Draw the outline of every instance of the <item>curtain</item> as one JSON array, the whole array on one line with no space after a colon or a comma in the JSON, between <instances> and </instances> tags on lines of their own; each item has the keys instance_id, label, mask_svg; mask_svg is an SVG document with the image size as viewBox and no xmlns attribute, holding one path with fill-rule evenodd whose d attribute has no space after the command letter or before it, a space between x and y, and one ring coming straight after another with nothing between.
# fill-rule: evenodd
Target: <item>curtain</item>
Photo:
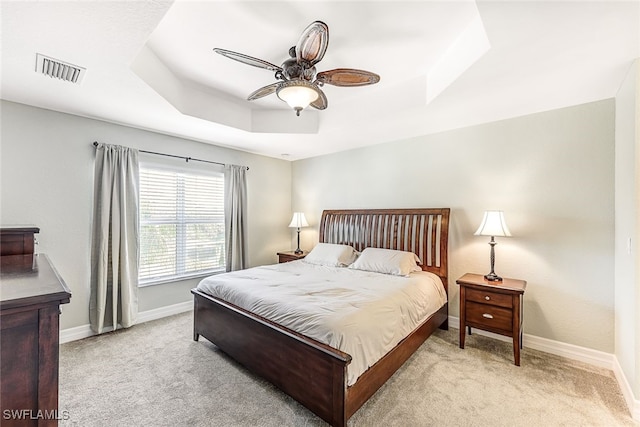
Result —
<instances>
[{"instance_id":1,"label":"curtain","mask_svg":"<svg viewBox=\"0 0 640 427\"><path fill-rule=\"evenodd\" d=\"M225 177L225 233L226 255L226 271L232 271L246 268L247 261L246 252L247 217L246 212L247 199L246 184L246 167L233 165L225 165L224 173Z\"/></svg>"},{"instance_id":2,"label":"curtain","mask_svg":"<svg viewBox=\"0 0 640 427\"><path fill-rule=\"evenodd\" d=\"M89 310L91 329L97 333L102 333L106 327L112 326L114 330L120 325L127 328L135 324L138 311L138 261L139 257L138 214L139 178L138 150L115 145L97 144L94 172L94 196L91 259L91 288Z\"/></svg>"}]
</instances>

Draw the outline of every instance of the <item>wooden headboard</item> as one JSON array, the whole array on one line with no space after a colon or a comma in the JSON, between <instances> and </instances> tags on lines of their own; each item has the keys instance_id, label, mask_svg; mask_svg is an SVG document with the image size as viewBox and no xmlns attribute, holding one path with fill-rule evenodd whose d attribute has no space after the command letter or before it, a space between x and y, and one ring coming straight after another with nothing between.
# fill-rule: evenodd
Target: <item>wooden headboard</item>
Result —
<instances>
[{"instance_id":1,"label":"wooden headboard","mask_svg":"<svg viewBox=\"0 0 640 427\"><path fill-rule=\"evenodd\" d=\"M322 214L319 232L319 242L345 244L353 246L356 250L361 251L367 247L373 247L408 251L416 253L422 262L422 269L440 275L446 290L448 286L448 272L447 268L448 254L448 232L450 208L426 209L372 209L350 210L325 210Z\"/></svg>"}]
</instances>

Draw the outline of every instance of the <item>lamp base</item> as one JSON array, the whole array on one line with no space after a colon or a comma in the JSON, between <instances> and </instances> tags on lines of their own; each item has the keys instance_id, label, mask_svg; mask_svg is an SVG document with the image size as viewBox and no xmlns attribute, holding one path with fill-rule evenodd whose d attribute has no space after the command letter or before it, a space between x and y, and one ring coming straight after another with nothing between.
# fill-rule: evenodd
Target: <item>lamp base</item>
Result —
<instances>
[{"instance_id":1,"label":"lamp base","mask_svg":"<svg viewBox=\"0 0 640 427\"><path fill-rule=\"evenodd\" d=\"M484 278L489 281L500 281L504 280L499 276L493 272L490 273L484 276Z\"/></svg>"},{"instance_id":2,"label":"lamp base","mask_svg":"<svg viewBox=\"0 0 640 427\"><path fill-rule=\"evenodd\" d=\"M491 240L490 240L489 244L491 248L490 253L490 264L491 268L490 273L489 273L483 277L488 281L493 282L503 281L501 280L503 279L494 272L495 257L495 253L494 249L496 244L497 244L494 239L494 236L491 236Z\"/></svg>"},{"instance_id":3,"label":"lamp base","mask_svg":"<svg viewBox=\"0 0 640 427\"><path fill-rule=\"evenodd\" d=\"M297 249L293 252L297 255L302 254L303 252L300 248L300 227L298 227L297 230Z\"/></svg>"}]
</instances>

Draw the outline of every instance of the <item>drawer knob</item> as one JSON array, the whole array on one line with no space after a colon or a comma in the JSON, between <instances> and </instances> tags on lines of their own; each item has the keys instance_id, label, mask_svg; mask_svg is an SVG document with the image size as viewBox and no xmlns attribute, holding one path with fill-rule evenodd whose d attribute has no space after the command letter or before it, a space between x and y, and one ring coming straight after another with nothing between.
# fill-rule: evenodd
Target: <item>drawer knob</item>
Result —
<instances>
[{"instance_id":1,"label":"drawer knob","mask_svg":"<svg viewBox=\"0 0 640 427\"><path fill-rule=\"evenodd\" d=\"M485 300L489 301L491 299L490 296L485 296Z\"/></svg>"},{"instance_id":2,"label":"drawer knob","mask_svg":"<svg viewBox=\"0 0 640 427\"><path fill-rule=\"evenodd\" d=\"M493 319L494 317L493 315L486 313L485 314L484 312L483 317L489 319Z\"/></svg>"}]
</instances>

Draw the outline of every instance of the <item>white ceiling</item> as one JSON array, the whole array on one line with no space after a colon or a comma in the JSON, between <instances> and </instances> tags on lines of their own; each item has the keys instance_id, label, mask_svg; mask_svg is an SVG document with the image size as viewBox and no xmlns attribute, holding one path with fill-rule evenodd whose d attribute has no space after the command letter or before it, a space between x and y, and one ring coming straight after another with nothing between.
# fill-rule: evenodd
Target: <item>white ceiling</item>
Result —
<instances>
[{"instance_id":1,"label":"white ceiling","mask_svg":"<svg viewBox=\"0 0 640 427\"><path fill-rule=\"evenodd\" d=\"M612 1L393 1L163 1L14 2L1 0L2 99L169 134L265 155L293 160L614 97L632 61L640 55L640 0ZM306 26L316 19L329 25L329 46L325 57L317 66L319 71L342 67L364 69L381 75L380 84L354 88L323 86L330 104L325 111L306 109L299 117L274 95L250 103L245 97L256 89L276 81L272 72L227 59L211 51L215 47L233 50L280 65ZM36 52L88 69L80 86L35 73Z\"/></svg>"}]
</instances>

